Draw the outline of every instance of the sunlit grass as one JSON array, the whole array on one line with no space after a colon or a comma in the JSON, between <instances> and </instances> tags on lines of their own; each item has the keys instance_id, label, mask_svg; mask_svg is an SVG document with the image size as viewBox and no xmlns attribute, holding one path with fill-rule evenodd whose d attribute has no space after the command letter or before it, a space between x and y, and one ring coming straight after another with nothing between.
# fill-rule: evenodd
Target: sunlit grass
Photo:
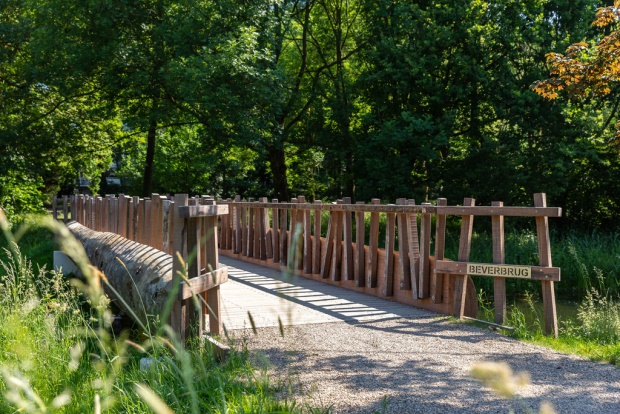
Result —
<instances>
[{"instance_id":1,"label":"sunlit grass","mask_svg":"<svg viewBox=\"0 0 620 414\"><path fill-rule=\"evenodd\" d=\"M83 268L86 278L80 283L70 283L60 275L46 270L35 270L27 256L31 248L38 246L50 256L54 247L51 229L60 237L59 247L76 256L80 254L74 240L70 240L67 232L53 223L45 222L34 231L41 235L37 243L25 243L21 248L11 242L14 234L6 230L2 244L10 249L4 251L0 275L0 412L65 413L103 412L136 413L204 413L329 412L276 398L278 384L272 383L264 368L258 369L250 363L250 356L243 344L234 344L225 361L218 362L209 343L197 339L183 347L169 327L163 326L163 335L147 331L125 332L118 337L114 335L111 326L112 318L107 297L103 295L100 283L101 277L94 268ZM84 263L82 258L74 258L76 262Z\"/></svg>"}]
</instances>

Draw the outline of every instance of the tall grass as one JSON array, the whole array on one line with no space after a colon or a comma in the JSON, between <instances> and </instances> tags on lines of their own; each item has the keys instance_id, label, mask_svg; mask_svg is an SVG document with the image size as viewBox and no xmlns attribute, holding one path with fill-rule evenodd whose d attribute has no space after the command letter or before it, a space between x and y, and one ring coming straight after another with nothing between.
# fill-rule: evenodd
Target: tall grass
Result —
<instances>
[{"instance_id":1,"label":"tall grass","mask_svg":"<svg viewBox=\"0 0 620 414\"><path fill-rule=\"evenodd\" d=\"M293 402L276 398L277 384L272 383L264 370L251 365L248 351L240 344L235 345L224 362L218 363L208 342L197 339L183 347L169 327L160 324L157 331L125 332L116 337L111 327L113 319L108 300L101 288L102 275L88 265L84 257L80 257L79 244L70 238L65 229L49 222L45 226L54 230L62 247L81 265L85 280L71 284L59 274L42 269L35 272L31 262L22 252L5 226L4 253L0 273L0 412L62 413L107 412L132 413L207 413L324 412L316 408L297 405Z\"/></svg>"},{"instance_id":2,"label":"tall grass","mask_svg":"<svg viewBox=\"0 0 620 414\"><path fill-rule=\"evenodd\" d=\"M555 284L556 293L559 298L582 300L592 287L605 294L620 295L620 234L594 231L588 233L584 232L571 231L565 234L551 233L551 243L553 266L561 268L561 281ZM505 248L506 255L505 262L510 264L539 265L536 233L532 230L513 230L506 233ZM490 233L473 233L470 259L473 262L492 263L492 239ZM507 279L507 291L510 296L523 296L527 292L533 293L540 291L540 283L521 279ZM447 233L446 242L446 257L456 259L458 255L459 232L452 231ZM493 288L492 278L474 277L476 288L485 290L488 294L492 294Z\"/></svg>"}]
</instances>

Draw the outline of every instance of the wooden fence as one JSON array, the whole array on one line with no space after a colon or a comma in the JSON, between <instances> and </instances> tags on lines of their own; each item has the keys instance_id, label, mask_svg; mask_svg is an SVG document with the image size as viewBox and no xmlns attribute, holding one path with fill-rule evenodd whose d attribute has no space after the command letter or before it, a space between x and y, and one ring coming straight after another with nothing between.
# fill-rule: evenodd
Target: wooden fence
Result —
<instances>
[{"instance_id":1,"label":"wooden fence","mask_svg":"<svg viewBox=\"0 0 620 414\"><path fill-rule=\"evenodd\" d=\"M218 230L219 254L279 269L286 269L306 277L460 318L477 316L477 298L472 276L494 277L495 323L502 324L506 314L506 277L541 280L546 332L556 336L558 331L554 289L554 282L560 281L560 269L552 267L548 218L561 216L561 208L546 206L545 194L534 194L534 207L512 207L496 201L490 206L475 206L475 200L466 197L462 206L447 206L447 199L438 199L435 205L427 203L416 205L414 200L398 199L395 204L382 205L379 199L373 199L369 205L361 202L352 205L350 197L331 203L307 203L302 195L287 202L269 201L265 198L243 200L238 196L233 200L218 200L218 205L228 205L228 212L220 216ZM83 196L72 197L69 203L80 221L89 217L95 227L103 231L112 231L167 252L172 252L175 241L170 239L175 220L170 213L172 201L155 194L149 200L126 196L99 198ZM504 264L504 217L533 217L536 222L539 264L525 266ZM474 220L475 216L490 216L492 222L493 264L469 263ZM461 216L458 258L445 258L446 216ZM205 202L215 203L207 197L195 197L187 200L195 212L203 211ZM385 248L379 248L379 228L385 220ZM431 232L434 232L434 256L431 252ZM367 217L370 222L367 235L365 223ZM327 220L327 230L323 233L322 224Z\"/></svg>"}]
</instances>

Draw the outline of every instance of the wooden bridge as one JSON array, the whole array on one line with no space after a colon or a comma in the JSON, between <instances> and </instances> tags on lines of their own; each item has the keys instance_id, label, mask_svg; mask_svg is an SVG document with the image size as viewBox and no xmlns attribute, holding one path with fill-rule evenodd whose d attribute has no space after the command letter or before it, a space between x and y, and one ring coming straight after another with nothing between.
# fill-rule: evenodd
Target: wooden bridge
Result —
<instances>
[{"instance_id":1,"label":"wooden bridge","mask_svg":"<svg viewBox=\"0 0 620 414\"><path fill-rule=\"evenodd\" d=\"M474 199L465 199L462 206L448 206L446 199L439 199L435 205L424 203L416 206L414 200L398 199L396 205L385 205L375 198L370 204L354 203L346 198L333 203L306 203L302 196L283 204L277 200L215 200L207 196L191 198L182 194L175 195L173 200L155 194L145 199L121 195L101 197L77 196L54 199L53 213L58 218L58 212L98 232L110 232L174 256L175 251L188 262L188 278L204 278L209 270L218 271L220 256L226 256L227 275L232 282L217 285L217 304L212 303L229 329L269 324L316 323L349 317L379 317L403 314L402 307L393 312L385 299L463 318L477 315L477 301L471 275L494 277L495 321L502 324L506 311L505 278L513 277L541 280L546 332L558 336L553 283L560 280L560 269L552 267L549 239L548 217L559 217L562 209L546 206L545 194L535 194L533 207L508 207L499 202L489 206L475 206ZM537 227L539 263L523 266L504 264L504 217L533 217ZM469 263L469 257L475 216L491 216L493 237L493 264ZM458 258L445 258L446 220L449 215L461 216L461 226ZM328 289L334 286L369 295L353 299L331 294ZM266 276L267 268L298 278L295 285L282 280L279 272ZM304 299L323 296L318 302L332 303L336 308L320 308ZM385 248L379 248L379 227L385 221ZM430 252L433 220L435 224L434 256ZM273 302L274 292L279 293L283 308ZM184 266L183 260L174 260L175 272ZM248 274L247 263L260 266L255 268ZM179 318L181 326L193 318ZM302 285L311 281L320 284L309 287ZM219 308L219 291L225 298ZM372 303L371 296L385 298ZM179 304L180 314L185 305Z\"/></svg>"}]
</instances>

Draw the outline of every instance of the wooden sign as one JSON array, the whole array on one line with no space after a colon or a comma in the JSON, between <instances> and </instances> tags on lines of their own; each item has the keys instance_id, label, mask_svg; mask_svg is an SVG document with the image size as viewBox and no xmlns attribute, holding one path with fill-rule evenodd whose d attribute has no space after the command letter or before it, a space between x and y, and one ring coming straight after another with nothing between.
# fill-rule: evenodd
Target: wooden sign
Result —
<instances>
[{"instance_id":1,"label":"wooden sign","mask_svg":"<svg viewBox=\"0 0 620 414\"><path fill-rule=\"evenodd\" d=\"M471 263L467 263L467 274L472 275L481 276L504 277L516 278L531 279L531 267L526 266L504 265L483 264Z\"/></svg>"},{"instance_id":2,"label":"wooden sign","mask_svg":"<svg viewBox=\"0 0 620 414\"><path fill-rule=\"evenodd\" d=\"M464 275L497 277L514 278L549 281L560 281L560 268L550 267L490 264L461 262L455 262L447 260L437 260L435 263L435 274L441 273L457 275Z\"/></svg>"}]
</instances>

